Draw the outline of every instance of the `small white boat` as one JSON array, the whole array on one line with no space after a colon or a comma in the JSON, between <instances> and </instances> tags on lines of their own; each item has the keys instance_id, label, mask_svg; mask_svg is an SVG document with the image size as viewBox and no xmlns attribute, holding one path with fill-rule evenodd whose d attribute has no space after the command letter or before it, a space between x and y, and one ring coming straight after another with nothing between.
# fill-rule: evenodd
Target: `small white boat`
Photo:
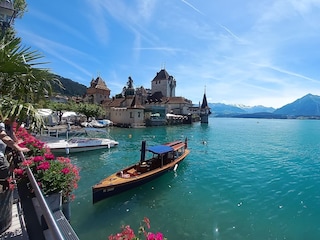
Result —
<instances>
[{"instance_id":1,"label":"small white boat","mask_svg":"<svg viewBox=\"0 0 320 240\"><path fill-rule=\"evenodd\" d=\"M59 140L52 138L44 140L46 147L50 148L52 153L63 153L67 154L72 153L81 152L100 149L109 149L114 147L120 144L114 140L109 138L106 130L99 129L93 128L85 128L86 137L81 137L81 136L69 138L69 131L66 132L66 139Z\"/></svg>"},{"instance_id":2,"label":"small white boat","mask_svg":"<svg viewBox=\"0 0 320 240\"><path fill-rule=\"evenodd\" d=\"M119 144L117 141L111 139L103 138L87 138L83 137L85 138L71 138L67 140L60 140L52 142L48 142L44 145L49 148L50 148L51 152L54 153L67 153L65 154L80 152L92 150L113 148Z\"/></svg>"},{"instance_id":3,"label":"small white boat","mask_svg":"<svg viewBox=\"0 0 320 240\"><path fill-rule=\"evenodd\" d=\"M113 126L113 122L109 120L105 119L101 120L93 120L89 122L83 122L80 124L82 127L97 128L103 128L111 126Z\"/></svg>"}]
</instances>

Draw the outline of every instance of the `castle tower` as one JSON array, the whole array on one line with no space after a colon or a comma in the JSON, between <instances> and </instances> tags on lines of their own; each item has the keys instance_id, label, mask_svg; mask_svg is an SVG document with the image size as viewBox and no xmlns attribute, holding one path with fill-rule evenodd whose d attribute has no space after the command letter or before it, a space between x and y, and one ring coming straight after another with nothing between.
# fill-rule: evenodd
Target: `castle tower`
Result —
<instances>
[{"instance_id":1,"label":"castle tower","mask_svg":"<svg viewBox=\"0 0 320 240\"><path fill-rule=\"evenodd\" d=\"M105 100L109 99L110 93L110 89L108 89L106 84L103 79L100 76L95 79L92 79L90 85L90 86L87 90L85 98L89 103L96 104L100 104Z\"/></svg>"},{"instance_id":2,"label":"castle tower","mask_svg":"<svg viewBox=\"0 0 320 240\"><path fill-rule=\"evenodd\" d=\"M172 75L171 77L165 69L161 69L154 78L151 83L151 94L153 94L157 92L161 92L164 97L175 97L175 93L176 81L173 77Z\"/></svg>"}]
</instances>

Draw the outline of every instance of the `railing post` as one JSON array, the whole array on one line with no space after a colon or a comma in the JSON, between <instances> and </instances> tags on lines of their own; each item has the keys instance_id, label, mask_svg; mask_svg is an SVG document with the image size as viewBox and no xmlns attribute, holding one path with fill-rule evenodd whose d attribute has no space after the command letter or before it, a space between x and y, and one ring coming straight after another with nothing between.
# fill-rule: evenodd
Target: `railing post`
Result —
<instances>
[{"instance_id":1,"label":"railing post","mask_svg":"<svg viewBox=\"0 0 320 240\"><path fill-rule=\"evenodd\" d=\"M64 240L64 238L61 233L51 212L39 187L36 181L30 168L28 166L26 170L26 171L31 184L40 206L43 212L43 215L50 230L52 234L54 239L59 240Z\"/></svg>"}]
</instances>

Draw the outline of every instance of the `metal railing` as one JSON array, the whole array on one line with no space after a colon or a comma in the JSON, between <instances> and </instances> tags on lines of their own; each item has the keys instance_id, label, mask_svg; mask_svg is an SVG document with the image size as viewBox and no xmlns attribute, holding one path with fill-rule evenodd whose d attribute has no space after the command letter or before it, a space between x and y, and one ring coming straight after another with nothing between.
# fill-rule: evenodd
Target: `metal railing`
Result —
<instances>
[{"instance_id":1,"label":"metal railing","mask_svg":"<svg viewBox=\"0 0 320 240\"><path fill-rule=\"evenodd\" d=\"M38 201L47 224L52 234L54 239L60 240L64 240L64 238L52 214L50 209L47 204L43 195L38 185L30 168L28 166L26 170L26 171L32 187L34 191L36 197Z\"/></svg>"},{"instance_id":2,"label":"metal railing","mask_svg":"<svg viewBox=\"0 0 320 240\"><path fill-rule=\"evenodd\" d=\"M28 167L27 166L26 170L30 183L34 191L36 197L38 201L44 218L52 235L53 239L58 240L63 240L65 239L55 219L54 218L53 214L50 209L44 197L30 168ZM20 153L21 159L25 161L25 155L21 152ZM77 237L74 238L78 239Z\"/></svg>"}]
</instances>

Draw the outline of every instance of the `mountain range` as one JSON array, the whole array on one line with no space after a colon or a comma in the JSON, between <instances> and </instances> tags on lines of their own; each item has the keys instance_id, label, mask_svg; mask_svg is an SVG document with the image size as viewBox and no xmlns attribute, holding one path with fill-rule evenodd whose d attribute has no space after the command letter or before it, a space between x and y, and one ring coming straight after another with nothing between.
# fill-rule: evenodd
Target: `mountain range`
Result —
<instances>
[{"instance_id":1,"label":"mountain range","mask_svg":"<svg viewBox=\"0 0 320 240\"><path fill-rule=\"evenodd\" d=\"M217 117L235 117L258 118L315 118L320 119L320 96L308 94L301 98L280 108L276 109L270 107L266 107L259 105L254 107L237 104L239 105L233 105L221 103L208 103L209 107L211 108L212 116ZM56 75L54 76L59 79L64 87L64 89L61 89L56 86L53 87L55 92L67 96L83 96L86 92L87 87L84 85L69 79Z\"/></svg>"},{"instance_id":2,"label":"mountain range","mask_svg":"<svg viewBox=\"0 0 320 240\"><path fill-rule=\"evenodd\" d=\"M252 107L240 105L229 105L221 103L210 103L208 104L211 109L211 111L215 117L236 117L259 118L313 118L320 119L320 96L308 94L303 97L299 99L280 108L276 109L268 107L260 106L256 106Z\"/></svg>"}]
</instances>

